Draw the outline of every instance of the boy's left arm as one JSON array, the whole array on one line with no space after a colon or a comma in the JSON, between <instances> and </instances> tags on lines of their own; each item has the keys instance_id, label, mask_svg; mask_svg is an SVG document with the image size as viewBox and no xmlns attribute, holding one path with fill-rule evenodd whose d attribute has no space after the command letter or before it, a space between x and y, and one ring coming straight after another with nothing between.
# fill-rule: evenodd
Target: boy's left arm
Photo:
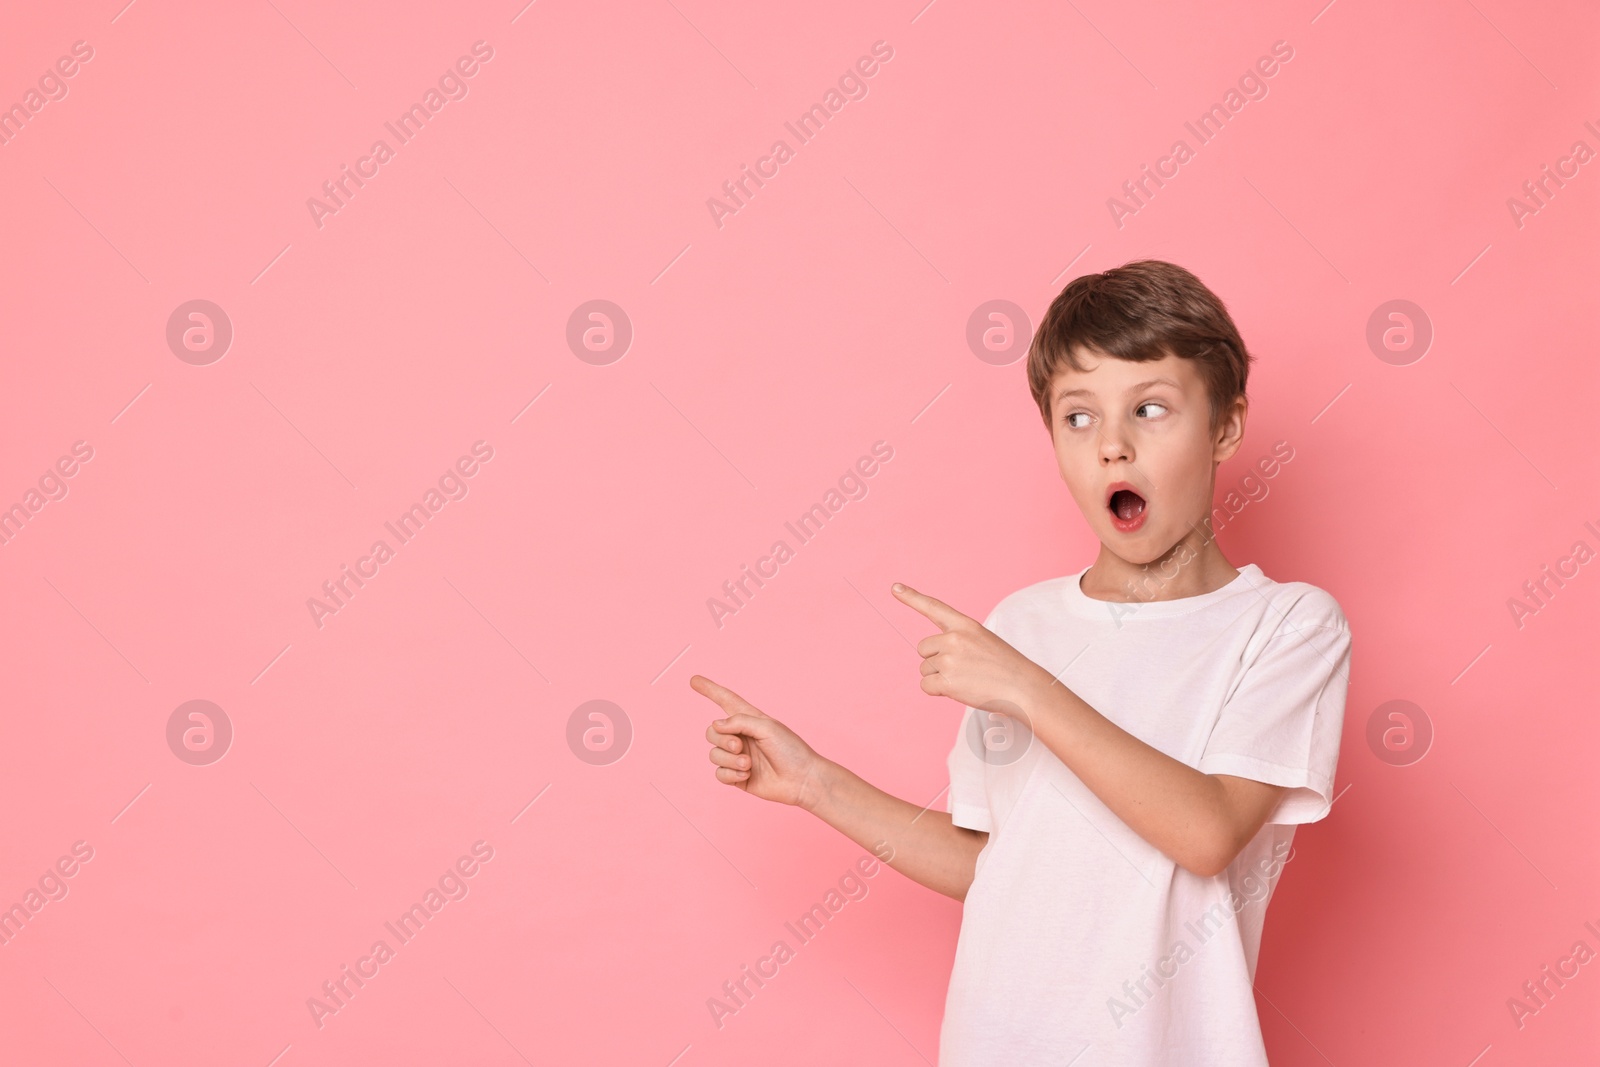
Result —
<instances>
[{"instance_id":1,"label":"boy's left arm","mask_svg":"<svg viewBox=\"0 0 1600 1067\"><path fill-rule=\"evenodd\" d=\"M1017 703L1028 711L1034 735L1134 831L1187 870L1206 878L1224 871L1267 820L1286 788L1236 776L1204 773L1161 752L1110 721L1065 686L1049 679Z\"/></svg>"},{"instance_id":2,"label":"boy's left arm","mask_svg":"<svg viewBox=\"0 0 1600 1067\"><path fill-rule=\"evenodd\" d=\"M1286 788L1230 775L1208 775L1163 753L1110 721L1049 673L978 622L937 599L896 584L895 596L940 626L941 631L918 643L924 693L948 697L968 706L1000 712L1018 708L1027 714L1030 731L1129 827L1184 868L1206 878L1222 872L1255 835L1279 801Z\"/></svg>"}]
</instances>

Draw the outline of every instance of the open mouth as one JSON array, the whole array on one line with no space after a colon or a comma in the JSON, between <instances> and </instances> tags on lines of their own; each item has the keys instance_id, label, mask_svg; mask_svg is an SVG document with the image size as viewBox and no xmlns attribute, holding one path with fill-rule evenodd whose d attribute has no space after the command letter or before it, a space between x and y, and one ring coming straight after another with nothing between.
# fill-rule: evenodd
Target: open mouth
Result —
<instances>
[{"instance_id":1,"label":"open mouth","mask_svg":"<svg viewBox=\"0 0 1600 1067\"><path fill-rule=\"evenodd\" d=\"M1117 529L1123 532L1133 532L1143 525L1147 508L1145 499L1135 491L1126 488L1113 491L1108 500L1108 509L1112 512L1113 522Z\"/></svg>"}]
</instances>

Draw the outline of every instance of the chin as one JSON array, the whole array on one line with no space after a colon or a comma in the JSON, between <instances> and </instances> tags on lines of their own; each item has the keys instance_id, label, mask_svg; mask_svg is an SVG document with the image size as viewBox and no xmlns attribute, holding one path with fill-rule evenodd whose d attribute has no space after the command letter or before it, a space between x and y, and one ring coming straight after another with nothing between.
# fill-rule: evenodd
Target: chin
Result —
<instances>
[{"instance_id":1,"label":"chin","mask_svg":"<svg viewBox=\"0 0 1600 1067\"><path fill-rule=\"evenodd\" d=\"M1130 544L1128 536L1113 530L1110 536L1116 539L1102 542L1106 548L1129 564L1136 566L1147 566L1161 559L1173 551L1177 543L1165 543L1154 540L1146 540L1140 544Z\"/></svg>"}]
</instances>

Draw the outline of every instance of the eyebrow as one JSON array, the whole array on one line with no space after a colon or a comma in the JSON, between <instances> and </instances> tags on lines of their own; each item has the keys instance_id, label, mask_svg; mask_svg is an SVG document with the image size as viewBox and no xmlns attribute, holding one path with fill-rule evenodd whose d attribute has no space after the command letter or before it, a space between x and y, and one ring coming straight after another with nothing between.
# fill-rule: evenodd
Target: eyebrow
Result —
<instances>
[{"instance_id":1,"label":"eyebrow","mask_svg":"<svg viewBox=\"0 0 1600 1067\"><path fill-rule=\"evenodd\" d=\"M1129 386L1127 392L1131 393L1140 391L1153 385L1167 385L1181 390L1181 386L1175 381L1169 378L1161 377L1147 380ZM1093 390L1081 388L1063 390L1054 397L1058 402L1072 395L1094 396Z\"/></svg>"}]
</instances>

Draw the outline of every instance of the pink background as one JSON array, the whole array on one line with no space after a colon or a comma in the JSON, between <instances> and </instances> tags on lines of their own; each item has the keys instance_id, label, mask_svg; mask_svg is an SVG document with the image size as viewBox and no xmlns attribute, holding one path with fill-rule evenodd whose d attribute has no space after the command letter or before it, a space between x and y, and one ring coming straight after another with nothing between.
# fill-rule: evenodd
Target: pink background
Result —
<instances>
[{"instance_id":1,"label":"pink background","mask_svg":"<svg viewBox=\"0 0 1600 1067\"><path fill-rule=\"evenodd\" d=\"M0 103L18 101L80 39L94 54L0 151L4 228L0 505L18 503L78 440L94 454L0 551L5 626L0 905L18 901L79 840L95 853L0 951L0 1058L7 1063L932 1063L961 907L887 870L720 1030L705 1006L864 854L806 813L753 800L715 781L702 732L717 710L686 685L696 671L726 683L885 790L939 808L959 707L921 695L913 643L929 629L887 591L902 579L980 618L1010 590L1087 565L1097 547L1060 482L1019 362L993 366L966 345L968 316L994 298L1038 316L1071 277L1148 256L1184 263L1226 300L1256 356L1248 437L1218 483L1234 487L1282 439L1296 455L1220 536L1227 558L1332 591L1357 634L1335 810L1304 830L1271 911L1256 988L1273 1064L1550 1064L1592 1051L1600 978L1593 963L1519 1029L1505 1002L1600 923L1600 869L1593 846L1597 565L1589 564L1519 629L1506 602L1599 525L1592 320L1599 164L1591 163L1519 227L1506 202L1600 124L1593 11L1578 3L1241 3L1139 10L1115 3L753 6L733 3L342 5L114 1L18 9L0 40ZM719 630L705 605L879 439L895 454L832 522ZM495 853L428 926L319 1029L306 1003L480 839ZM320 629L305 605L481 439L494 459ZM1294 50L1254 100L1119 229L1106 205L1279 40ZM481 39L494 57L320 229L305 204ZM705 201L760 156L878 40L894 49L854 100L719 229ZM1369 315L1393 298L1414 301L1434 325L1432 348L1409 366L1380 361L1364 339ZM236 733L221 761L190 766L167 746L168 717L194 698L220 705ZM1367 746L1367 719L1396 698L1419 705L1436 733L1425 759L1393 767ZM164 339L173 309L196 298L221 306L235 335L220 361L191 366ZM625 757L595 767L567 746L568 716L593 698L620 705L634 730ZM568 317L593 298L620 305L635 334L620 360L593 366L567 346Z\"/></svg>"}]
</instances>

